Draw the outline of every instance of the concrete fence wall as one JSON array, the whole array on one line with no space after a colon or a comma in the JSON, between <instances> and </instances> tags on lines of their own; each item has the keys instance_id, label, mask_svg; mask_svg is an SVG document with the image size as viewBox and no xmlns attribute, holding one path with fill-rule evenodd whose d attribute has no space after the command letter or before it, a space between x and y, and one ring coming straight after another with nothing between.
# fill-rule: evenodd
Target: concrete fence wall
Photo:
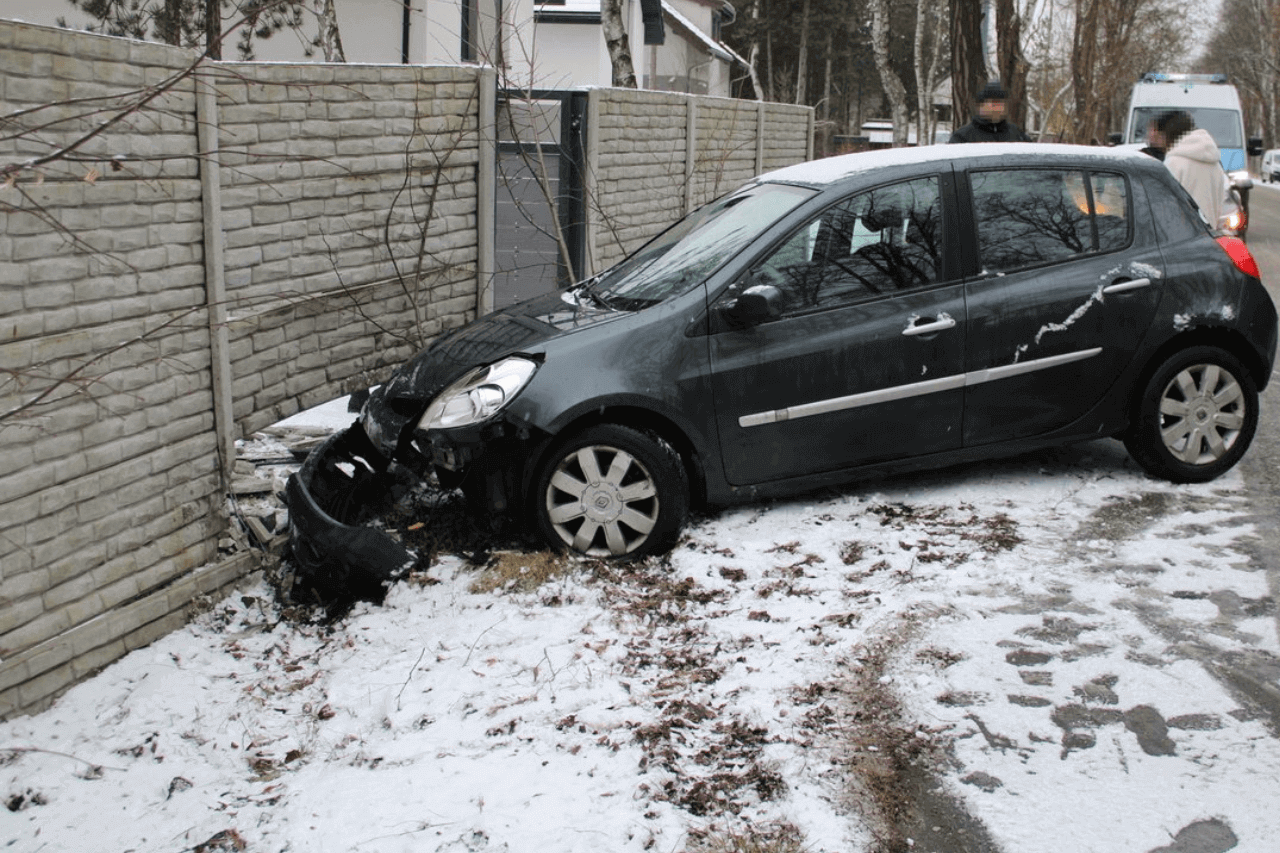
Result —
<instances>
[{"instance_id":1,"label":"concrete fence wall","mask_svg":"<svg viewBox=\"0 0 1280 853\"><path fill-rule=\"evenodd\" d=\"M491 303L495 77L491 70L467 67L214 63L177 48L0 21L0 451L0 716L39 709L74 682L183 623L194 599L223 589L259 566L258 552L228 549L228 480L238 439L297 411L367 384L440 332L464 324ZM591 93L599 121L589 171L596 268L619 257L696 204L760 170L806 159L812 124L807 109L600 89Z\"/></svg>"},{"instance_id":2,"label":"concrete fence wall","mask_svg":"<svg viewBox=\"0 0 1280 853\"><path fill-rule=\"evenodd\" d=\"M378 377L433 336L475 318L485 280L480 180L493 151L480 128L492 110L493 74L477 68L196 63L197 54L173 48L1 21L0 166L25 166L0 178L0 712L37 709L64 687L182 623L192 599L223 588L257 566L255 552L228 553L227 479L237 438Z\"/></svg>"}]
</instances>

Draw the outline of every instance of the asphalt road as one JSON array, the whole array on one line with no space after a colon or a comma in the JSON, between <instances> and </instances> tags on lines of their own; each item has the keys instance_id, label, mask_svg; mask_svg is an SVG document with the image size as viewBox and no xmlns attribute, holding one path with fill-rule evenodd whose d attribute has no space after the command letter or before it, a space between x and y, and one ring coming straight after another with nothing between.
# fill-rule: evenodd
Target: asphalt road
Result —
<instances>
[{"instance_id":1,"label":"asphalt road","mask_svg":"<svg viewBox=\"0 0 1280 853\"><path fill-rule=\"evenodd\" d=\"M1262 397L1260 422L1254 444L1240 463L1256 510L1259 534L1253 559L1258 569L1267 572L1271 601L1280 603L1280 369L1276 369ZM1250 221L1248 244L1258 264L1264 284L1275 302L1280 306L1280 185L1258 185L1250 196ZM1260 658L1228 666L1215 674L1237 693L1265 708L1270 715L1273 733L1280 738L1280 660ZM1272 607L1280 631L1280 608Z\"/></svg>"}]
</instances>

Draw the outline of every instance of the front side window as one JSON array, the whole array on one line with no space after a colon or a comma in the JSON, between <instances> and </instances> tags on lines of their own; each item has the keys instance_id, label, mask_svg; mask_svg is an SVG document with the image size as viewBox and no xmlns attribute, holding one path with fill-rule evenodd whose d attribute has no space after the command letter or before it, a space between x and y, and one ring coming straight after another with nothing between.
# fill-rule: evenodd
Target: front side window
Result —
<instances>
[{"instance_id":1,"label":"front side window","mask_svg":"<svg viewBox=\"0 0 1280 853\"><path fill-rule=\"evenodd\" d=\"M916 289L938 282L942 265L942 212L938 178L929 177L883 187L854 196L830 208L797 230L754 270L756 283L775 285L785 294L784 313L791 314L836 307L866 298Z\"/></svg>"},{"instance_id":2,"label":"front side window","mask_svg":"<svg viewBox=\"0 0 1280 853\"><path fill-rule=\"evenodd\" d=\"M985 273L999 273L1058 262L1088 254L1115 250L1129 244L1129 194L1124 176L1116 173L1092 173L1072 170L1022 169L973 172L970 177L981 267Z\"/></svg>"}]
</instances>

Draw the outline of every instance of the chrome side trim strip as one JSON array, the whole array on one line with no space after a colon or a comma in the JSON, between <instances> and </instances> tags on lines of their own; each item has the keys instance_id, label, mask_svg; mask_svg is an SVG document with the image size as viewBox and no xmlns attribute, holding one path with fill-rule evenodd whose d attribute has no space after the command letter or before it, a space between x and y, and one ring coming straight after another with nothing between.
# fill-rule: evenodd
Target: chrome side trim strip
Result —
<instances>
[{"instance_id":1,"label":"chrome side trim strip","mask_svg":"<svg viewBox=\"0 0 1280 853\"><path fill-rule=\"evenodd\" d=\"M947 377L819 401L740 417L738 422L742 428L790 420L876 404L964 387L965 383L964 374Z\"/></svg>"},{"instance_id":2,"label":"chrome side trim strip","mask_svg":"<svg viewBox=\"0 0 1280 853\"><path fill-rule=\"evenodd\" d=\"M1039 359L976 371L966 374L965 386L970 386L982 384L1059 366L1090 358L1103 352L1101 347L1095 347L1090 349Z\"/></svg>"},{"instance_id":3,"label":"chrome side trim strip","mask_svg":"<svg viewBox=\"0 0 1280 853\"><path fill-rule=\"evenodd\" d=\"M987 383L1090 358L1102 352L1101 346L1091 349L931 380L851 395L769 411L741 416L738 421L740 427L746 428L872 405Z\"/></svg>"}]
</instances>

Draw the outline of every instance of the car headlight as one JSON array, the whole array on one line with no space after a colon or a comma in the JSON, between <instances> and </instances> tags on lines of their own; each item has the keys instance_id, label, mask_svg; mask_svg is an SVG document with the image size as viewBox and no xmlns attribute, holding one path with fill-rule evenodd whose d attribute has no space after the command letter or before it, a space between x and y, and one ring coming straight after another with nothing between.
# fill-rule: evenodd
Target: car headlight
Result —
<instances>
[{"instance_id":1,"label":"car headlight","mask_svg":"<svg viewBox=\"0 0 1280 853\"><path fill-rule=\"evenodd\" d=\"M418 423L418 429L440 429L466 426L486 420L501 409L525 386L536 370L537 364L527 358L511 357L497 363L472 370L438 394L432 401Z\"/></svg>"}]
</instances>

